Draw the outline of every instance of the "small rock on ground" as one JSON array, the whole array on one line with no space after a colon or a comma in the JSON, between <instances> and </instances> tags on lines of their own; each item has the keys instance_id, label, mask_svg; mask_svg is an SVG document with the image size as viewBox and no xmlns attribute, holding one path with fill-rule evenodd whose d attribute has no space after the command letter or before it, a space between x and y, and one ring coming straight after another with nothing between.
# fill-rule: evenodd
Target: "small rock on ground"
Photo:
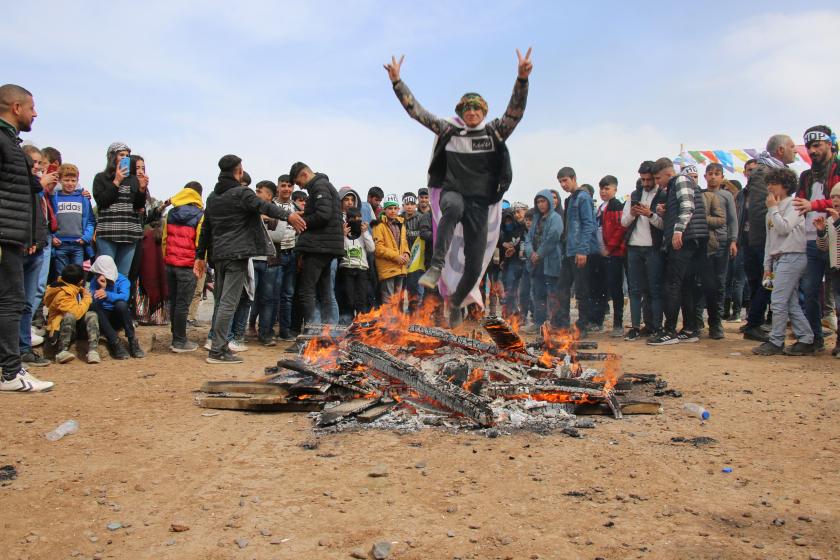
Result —
<instances>
[{"instance_id":1,"label":"small rock on ground","mask_svg":"<svg viewBox=\"0 0 840 560\"><path fill-rule=\"evenodd\" d=\"M382 541L375 543L372 549L372 554L376 560L386 560L390 555L392 546L390 542L386 541Z\"/></svg>"}]
</instances>

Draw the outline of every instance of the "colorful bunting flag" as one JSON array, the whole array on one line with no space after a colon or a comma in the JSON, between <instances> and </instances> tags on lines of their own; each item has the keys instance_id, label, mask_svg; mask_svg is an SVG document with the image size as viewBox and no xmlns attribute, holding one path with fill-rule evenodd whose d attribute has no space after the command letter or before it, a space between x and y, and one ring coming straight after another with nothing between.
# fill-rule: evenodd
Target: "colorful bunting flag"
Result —
<instances>
[{"instance_id":1,"label":"colorful bunting flag","mask_svg":"<svg viewBox=\"0 0 840 560\"><path fill-rule=\"evenodd\" d=\"M734 164L732 156L729 152L722 150L715 150L714 153L727 171L734 172Z\"/></svg>"},{"instance_id":2,"label":"colorful bunting flag","mask_svg":"<svg viewBox=\"0 0 840 560\"><path fill-rule=\"evenodd\" d=\"M710 161L714 163L719 163L719 162L714 152L710 150L705 150L707 151L701 151L702 154Z\"/></svg>"},{"instance_id":3,"label":"colorful bunting flag","mask_svg":"<svg viewBox=\"0 0 840 560\"><path fill-rule=\"evenodd\" d=\"M689 151L689 154L693 157L696 162L700 164L704 164L706 160L703 156L699 151Z\"/></svg>"},{"instance_id":4,"label":"colorful bunting flag","mask_svg":"<svg viewBox=\"0 0 840 560\"><path fill-rule=\"evenodd\" d=\"M757 159L759 156L759 152L753 149L752 149L747 148L743 150L749 155L751 159Z\"/></svg>"},{"instance_id":5,"label":"colorful bunting flag","mask_svg":"<svg viewBox=\"0 0 840 560\"><path fill-rule=\"evenodd\" d=\"M732 150L731 149L732 155L733 154L739 159L744 162L749 161L747 160L751 159L749 155L742 150L736 149Z\"/></svg>"}]
</instances>

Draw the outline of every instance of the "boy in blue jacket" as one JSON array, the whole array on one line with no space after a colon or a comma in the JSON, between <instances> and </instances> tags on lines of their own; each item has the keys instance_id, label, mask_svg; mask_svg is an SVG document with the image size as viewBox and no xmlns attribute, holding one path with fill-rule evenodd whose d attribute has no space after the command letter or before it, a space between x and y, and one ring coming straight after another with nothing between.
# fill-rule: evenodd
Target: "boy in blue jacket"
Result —
<instances>
[{"instance_id":1,"label":"boy in blue jacket","mask_svg":"<svg viewBox=\"0 0 840 560\"><path fill-rule=\"evenodd\" d=\"M128 359L129 355L134 358L142 358L146 356L141 348L137 339L128 303L130 295L130 282L127 277L117 271L117 267L112 257L108 255L100 255L93 264L90 269L91 274L90 291L93 295L93 302L92 307L98 316L100 331L106 338L108 347L112 357L119 360ZM120 328L124 328L129 345L129 349L127 353L119 340L118 332Z\"/></svg>"},{"instance_id":2,"label":"boy in blue jacket","mask_svg":"<svg viewBox=\"0 0 840 560\"><path fill-rule=\"evenodd\" d=\"M91 245L95 227L95 219L89 199L83 195L83 189L78 187L79 171L74 164L62 164L59 168L58 173L61 189L55 191L50 199L57 223L57 228L52 238L53 251L52 252L55 270L61 271L69 264L82 265L85 259L85 250Z\"/></svg>"},{"instance_id":3,"label":"boy in blue jacket","mask_svg":"<svg viewBox=\"0 0 840 560\"><path fill-rule=\"evenodd\" d=\"M574 285L578 307L578 317L576 324L582 338L593 322L592 306L589 291L589 255L600 255L600 245L598 239L593 200L589 193L578 185L575 171L569 167L563 167L558 173L557 177L562 189L570 195L566 200L564 226L564 257L559 280L559 309L556 322L559 327L568 329L570 325L570 308L571 290Z\"/></svg>"},{"instance_id":4,"label":"boy in blue jacket","mask_svg":"<svg viewBox=\"0 0 840 560\"><path fill-rule=\"evenodd\" d=\"M564 230L563 218L554 209L552 191L543 188L536 196L534 202L537 212L524 242L524 251L531 278L532 299L534 307L534 324L524 327L523 331L527 333L536 333L549 316L554 316L557 310L559 280L562 256L561 237Z\"/></svg>"}]
</instances>

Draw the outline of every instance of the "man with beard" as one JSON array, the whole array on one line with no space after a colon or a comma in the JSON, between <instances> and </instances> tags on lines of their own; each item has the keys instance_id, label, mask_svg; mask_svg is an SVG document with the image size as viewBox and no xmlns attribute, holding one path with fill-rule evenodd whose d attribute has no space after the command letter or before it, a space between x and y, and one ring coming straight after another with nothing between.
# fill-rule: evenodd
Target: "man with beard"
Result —
<instances>
[{"instance_id":1,"label":"man with beard","mask_svg":"<svg viewBox=\"0 0 840 560\"><path fill-rule=\"evenodd\" d=\"M801 289L804 294L804 312L814 333L814 347L818 352L824 348L824 343L821 320L820 292L828 264L827 253L820 251L816 245L817 232L813 222L816 217L831 207L830 192L834 185L840 183L840 161L837 154L837 142L836 137L830 128L824 125L815 125L806 130L804 136L804 142L812 162L812 168L802 173L797 198L792 202L799 212L805 214L806 251L808 262L806 272L801 283Z\"/></svg>"},{"instance_id":2,"label":"man with beard","mask_svg":"<svg viewBox=\"0 0 840 560\"><path fill-rule=\"evenodd\" d=\"M516 50L519 59L517 80L508 106L502 117L486 123L488 104L482 96L473 92L465 93L456 105L457 118L443 119L435 116L422 107L400 77L403 58L398 61L393 56L391 63L385 65L395 93L406 111L411 117L436 134L437 140L429 170L429 187L441 187L440 205L441 214L430 267L419 280L419 284L430 289L437 287L453 237L456 224L462 223L464 235L464 270L457 286L450 295L450 326L460 325L463 302L483 273L483 258L487 244L489 209L501 200L511 183L512 175L509 152L505 143L523 116L528 92L528 79L533 66L530 48L524 57Z\"/></svg>"},{"instance_id":3,"label":"man with beard","mask_svg":"<svg viewBox=\"0 0 840 560\"><path fill-rule=\"evenodd\" d=\"M29 165L20 144L19 132L30 132L33 120L37 117L32 94L18 85L7 84L0 87L0 199L0 276L3 280L0 285L0 392L38 392L51 390L54 383L40 380L27 371L21 362L19 342L19 330L25 303L24 290L24 259L27 252L34 252L32 248L35 241L35 213L40 211L38 193L40 189L35 186Z\"/></svg>"},{"instance_id":4,"label":"man with beard","mask_svg":"<svg viewBox=\"0 0 840 560\"><path fill-rule=\"evenodd\" d=\"M421 187L418 191L418 211L422 214L426 214L432 211L431 210L429 195L429 191L427 187Z\"/></svg>"}]
</instances>

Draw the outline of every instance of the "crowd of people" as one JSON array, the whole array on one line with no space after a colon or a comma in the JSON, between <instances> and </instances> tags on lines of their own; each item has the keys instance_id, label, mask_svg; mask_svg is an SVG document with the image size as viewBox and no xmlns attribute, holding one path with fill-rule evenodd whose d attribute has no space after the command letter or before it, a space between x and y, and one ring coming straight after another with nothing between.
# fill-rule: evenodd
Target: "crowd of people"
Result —
<instances>
[{"instance_id":1,"label":"crowd of people","mask_svg":"<svg viewBox=\"0 0 840 560\"><path fill-rule=\"evenodd\" d=\"M26 392L51 390L53 383L36 378L28 369L75 360L73 342L85 341L87 363L100 363L99 342L102 337L113 360L145 357L136 333L142 296L150 309L164 310L171 329L171 352L194 352L200 346L187 337L188 326L201 326L196 307L209 287L215 302L206 345L208 364L240 363L248 335L266 347L295 337L307 323L340 324L384 304L409 315L437 308L436 320L455 328L472 310L516 319L526 333L541 335L546 327L590 333L608 331L610 336L660 346L698 341L706 326L709 339L724 339L723 321L742 322L743 338L758 342L754 354L810 355L822 351L840 312L840 165L835 134L825 124L808 128L802 137L813 166L799 176L789 167L795 156L795 142L788 135L772 135L760 157L745 163L746 186L726 177L720 163L707 164L701 185L698 169L663 158L641 162L634 190L624 202L617 197L619 179L606 174L595 187L580 182L573 167L563 166L557 174L559 189L540 189L531 201L509 203L504 197L512 178L506 141L524 114L531 68L530 52L520 57L516 85L503 117L486 123L487 103L478 93L465 93L456 107L457 118L440 119L424 109L399 77L403 59L385 65L396 95L408 114L438 136L426 187L399 195L373 186L364 199L349 185L337 190L326 175L299 161L277 179L252 182L240 157L230 154L220 158L218 181L205 198L203 186L194 180L162 203L151 197L144 159L120 141L108 146L104 169L96 174L89 191L79 184L80 170L52 147L40 149L19 139L37 115L31 93L16 84L0 86L0 390ZM445 287L443 278L459 234L461 263L456 283ZM466 305L477 286L482 302ZM625 292L629 301L629 324L625 324ZM789 325L796 342L785 344ZM832 353L840 357L840 341Z\"/></svg>"}]
</instances>

